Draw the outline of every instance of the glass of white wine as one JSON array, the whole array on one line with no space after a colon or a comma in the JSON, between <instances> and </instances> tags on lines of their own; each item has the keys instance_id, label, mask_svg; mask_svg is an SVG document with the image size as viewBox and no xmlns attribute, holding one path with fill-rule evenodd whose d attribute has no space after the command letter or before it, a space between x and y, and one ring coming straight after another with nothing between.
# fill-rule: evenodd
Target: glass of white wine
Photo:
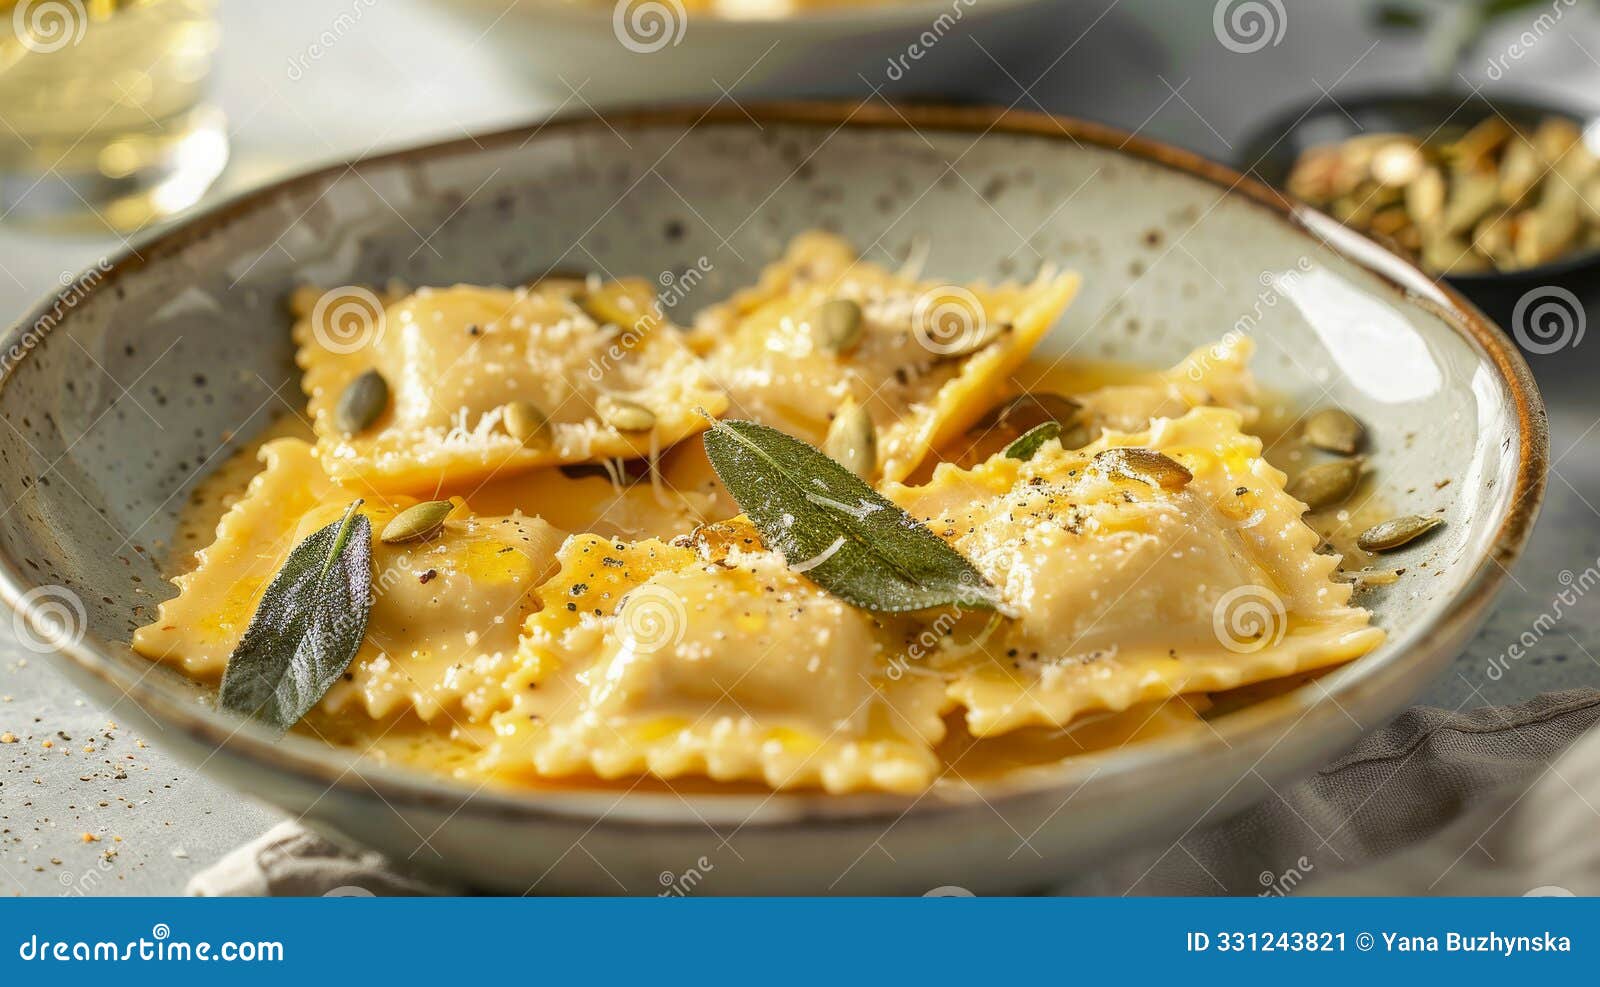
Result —
<instances>
[{"instance_id":1,"label":"glass of white wine","mask_svg":"<svg viewBox=\"0 0 1600 987\"><path fill-rule=\"evenodd\" d=\"M195 204L227 162L228 146L222 114L205 99L218 37L214 0L0 0L0 223L94 230L134 230Z\"/></svg>"}]
</instances>

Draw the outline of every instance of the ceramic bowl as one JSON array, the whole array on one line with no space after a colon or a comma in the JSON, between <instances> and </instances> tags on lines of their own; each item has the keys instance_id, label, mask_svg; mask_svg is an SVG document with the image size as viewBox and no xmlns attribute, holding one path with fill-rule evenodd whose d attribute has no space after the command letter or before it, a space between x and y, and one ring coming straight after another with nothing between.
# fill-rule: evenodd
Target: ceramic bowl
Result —
<instances>
[{"instance_id":1,"label":"ceramic bowl","mask_svg":"<svg viewBox=\"0 0 1600 987\"><path fill-rule=\"evenodd\" d=\"M0 430L0 588L89 690L161 725L155 736L227 785L455 884L508 892L659 893L694 869L697 893L920 893L952 884L981 894L1043 889L1134 843L1169 840L1324 762L1407 703L1446 664L1479 622L1530 529L1543 489L1547 445L1542 407L1520 355L1459 296L1363 238L1237 174L1183 152L1086 122L986 110L777 103L744 109L676 109L568 119L385 155L301 176L239 197L106 262L25 316L6 339ZM279 741L211 707L207 691L130 653L128 635L170 593L159 560L188 487L277 412L299 405L284 299L297 284L518 282L545 270L595 267L668 281L685 266L711 271L679 305L702 306L749 282L792 234L816 226L839 230L884 263L924 246L929 272L955 277L1027 275L1045 262L1078 268L1085 289L1045 343L1047 353L1168 363L1234 329L1257 339L1259 376L1298 403L1346 406L1373 428L1373 464L1397 513L1443 510L1449 526L1404 554L1405 576L1367 598L1389 641L1379 650L1298 690L1213 720L1209 729L1068 761L975 788L937 788L918 798L481 789L376 765L294 735Z\"/></svg>"},{"instance_id":2,"label":"ceramic bowl","mask_svg":"<svg viewBox=\"0 0 1600 987\"><path fill-rule=\"evenodd\" d=\"M1281 189L1299 156L1310 147L1339 142L1359 134L1391 132L1431 135L1446 139L1493 115L1531 129L1548 117L1566 118L1583 129L1589 147L1600 154L1600 123L1592 109L1541 98L1518 99L1509 96L1451 92L1429 93L1376 92L1321 100L1308 107L1297 108L1264 125L1243 141L1236 160L1254 175ZM1542 265L1508 272L1492 271L1452 274L1446 279L1533 354L1547 353L1571 341L1573 326L1560 319L1541 325L1538 304L1565 292L1566 322L1575 323L1582 315L1577 309L1593 305L1597 297L1596 274L1600 272L1600 250L1580 249Z\"/></svg>"},{"instance_id":3,"label":"ceramic bowl","mask_svg":"<svg viewBox=\"0 0 1600 987\"><path fill-rule=\"evenodd\" d=\"M579 108L620 102L716 100L731 90L742 99L793 96L855 98L882 86L897 98L936 95L973 68L990 69L990 56L1003 58L1011 45L1053 27L1043 9L1062 0L900 0L828 6L786 16L754 16L758 3L749 3L753 16L723 17L687 12L681 0L438 0L437 7L476 32L486 52L498 59L546 101ZM964 35L983 25L987 54ZM1023 8L1035 8L1037 17L1018 17Z\"/></svg>"}]
</instances>

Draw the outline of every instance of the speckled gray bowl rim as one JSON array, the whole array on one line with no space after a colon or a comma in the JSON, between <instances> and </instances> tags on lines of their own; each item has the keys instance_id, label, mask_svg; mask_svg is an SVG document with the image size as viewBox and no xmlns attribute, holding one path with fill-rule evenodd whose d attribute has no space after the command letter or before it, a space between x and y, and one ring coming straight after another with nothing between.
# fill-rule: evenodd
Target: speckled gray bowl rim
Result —
<instances>
[{"instance_id":1,"label":"speckled gray bowl rim","mask_svg":"<svg viewBox=\"0 0 1600 987\"><path fill-rule=\"evenodd\" d=\"M743 829L891 823L906 816L964 810L980 799L998 811L1008 802L1097 782L1099 788L1120 780L1135 792L1140 774L1237 747L1272 749L1315 710L1361 694L1383 696L1394 713L1411 695L1394 687L1449 658L1439 643L1458 639L1476 625L1529 536L1544 492L1548 451L1546 414L1527 365L1508 338L1458 292L1375 243L1255 180L1189 152L1098 123L1011 109L790 101L734 106L690 106L565 115L495 132L388 152L316 169L234 197L148 239L114 259L88 292L109 292L130 272L181 254L245 214L267 207L285 192L336 179L349 170L472 153L595 129L675 125L750 127L765 123L855 129L920 130L1036 137L1109 150L1201 179L1278 216L1285 225L1314 238L1432 311L1494 368L1516 408L1519 447L1512 499L1471 575L1446 610L1431 621L1391 635L1387 660L1358 659L1311 684L1212 720L1210 734L1185 733L1079 757L985 783L977 789L917 796L783 792L766 795L634 792L589 788L516 789L470 785L440 776L365 761L346 751L295 735L279 740L256 724L198 706L132 674L85 639L60 650L77 667L124 693L152 716L185 732L191 740L274 772L286 772L357 798L380 797L396 809L406 806L528 823L593 817L596 825L650 829L731 825ZM27 619L36 619L23 595L34 586L16 559L0 548L0 596ZM0 350L12 346L52 305L48 297L0 339ZM81 304L51 326L51 332L71 323ZM26 355L0 377L2 391Z\"/></svg>"}]
</instances>

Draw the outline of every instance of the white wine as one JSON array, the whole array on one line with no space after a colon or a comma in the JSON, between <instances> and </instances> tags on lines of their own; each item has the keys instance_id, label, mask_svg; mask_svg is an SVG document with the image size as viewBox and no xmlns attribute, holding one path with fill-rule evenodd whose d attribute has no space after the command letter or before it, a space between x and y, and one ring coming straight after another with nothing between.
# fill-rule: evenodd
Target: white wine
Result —
<instances>
[{"instance_id":1,"label":"white wine","mask_svg":"<svg viewBox=\"0 0 1600 987\"><path fill-rule=\"evenodd\" d=\"M123 230L138 227L187 207L199 198L227 161L227 144L220 114L204 100L218 37L213 0L0 0L0 220Z\"/></svg>"}]
</instances>

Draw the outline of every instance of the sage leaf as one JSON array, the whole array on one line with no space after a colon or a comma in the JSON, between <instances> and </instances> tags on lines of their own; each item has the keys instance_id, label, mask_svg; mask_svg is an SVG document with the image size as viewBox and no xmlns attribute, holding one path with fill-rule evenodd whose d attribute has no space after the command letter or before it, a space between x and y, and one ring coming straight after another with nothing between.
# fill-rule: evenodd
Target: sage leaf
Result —
<instances>
[{"instance_id":1,"label":"sage leaf","mask_svg":"<svg viewBox=\"0 0 1600 987\"><path fill-rule=\"evenodd\" d=\"M1004 451L1004 455L1009 458L1026 462L1031 459L1045 442L1058 437L1061 433L1061 423L1052 420L1039 423L1031 428L1008 445Z\"/></svg>"},{"instance_id":2,"label":"sage leaf","mask_svg":"<svg viewBox=\"0 0 1600 987\"><path fill-rule=\"evenodd\" d=\"M371 526L367 518L356 513L360 500L352 504L341 520L316 531L293 549L267 588L239 643L228 659L220 691L221 707L262 721L283 733L315 706L349 666L361 645L374 598L371 569Z\"/></svg>"},{"instance_id":3,"label":"sage leaf","mask_svg":"<svg viewBox=\"0 0 1600 987\"><path fill-rule=\"evenodd\" d=\"M780 431L747 420L713 421L703 440L710 461L720 479L760 532L766 545L782 554L793 569L852 605L873 611L902 612L954 605L977 609L997 609L997 592L965 557L854 474L813 447Z\"/></svg>"}]
</instances>

